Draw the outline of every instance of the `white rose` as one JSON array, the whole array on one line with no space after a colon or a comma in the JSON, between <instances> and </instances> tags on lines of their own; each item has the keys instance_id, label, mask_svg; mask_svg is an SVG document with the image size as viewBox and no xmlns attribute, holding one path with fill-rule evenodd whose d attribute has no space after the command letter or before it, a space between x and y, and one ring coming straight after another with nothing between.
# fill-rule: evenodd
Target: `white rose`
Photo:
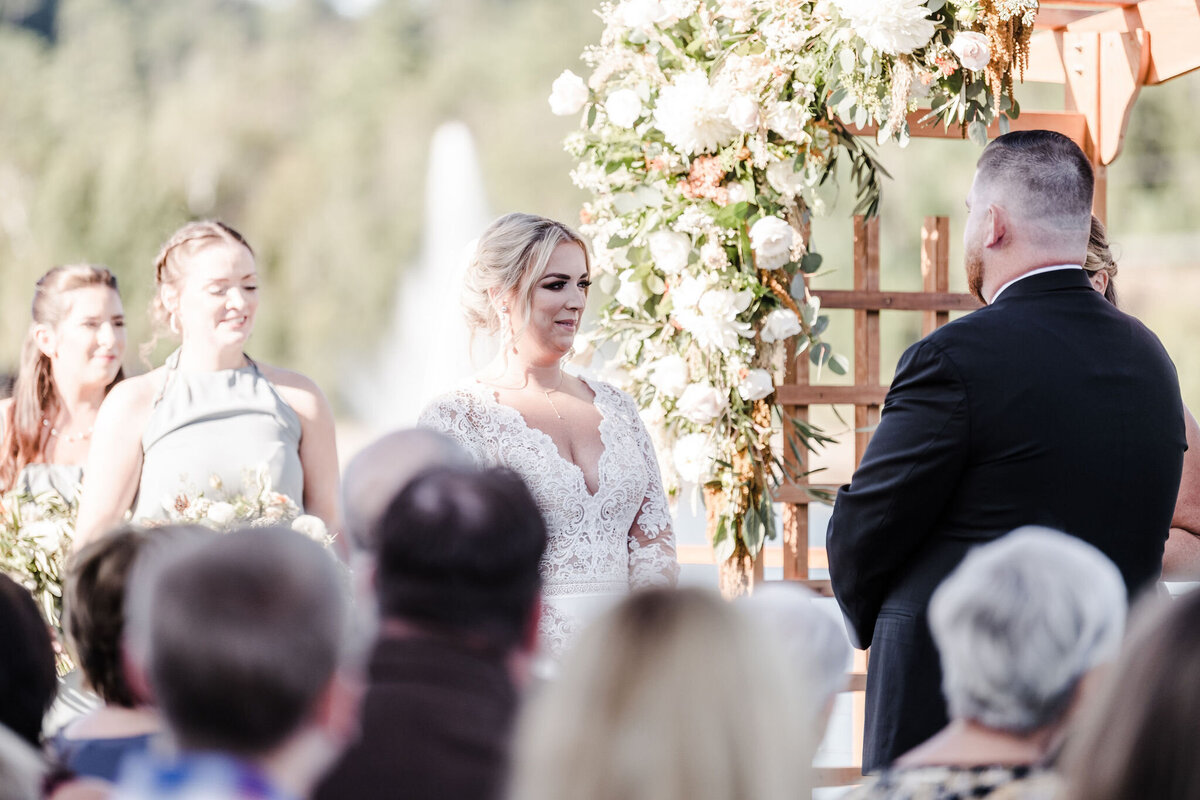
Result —
<instances>
[{"instance_id":1,"label":"white rose","mask_svg":"<svg viewBox=\"0 0 1200 800\"><path fill-rule=\"evenodd\" d=\"M328 531L326 526L322 520L316 516L305 514L298 517L292 521L291 528L318 542L323 542L328 536Z\"/></svg>"},{"instance_id":2,"label":"white rose","mask_svg":"<svg viewBox=\"0 0 1200 800\"><path fill-rule=\"evenodd\" d=\"M987 37L981 33L969 31L963 31L956 34L950 46L951 51L955 54L964 68L973 71L984 70L990 62L991 56Z\"/></svg>"},{"instance_id":3,"label":"white rose","mask_svg":"<svg viewBox=\"0 0 1200 800\"><path fill-rule=\"evenodd\" d=\"M648 30L654 26L670 20L670 11L660 0L626 0L616 8L615 16L618 22L625 27L633 29Z\"/></svg>"},{"instance_id":4,"label":"white rose","mask_svg":"<svg viewBox=\"0 0 1200 800\"><path fill-rule=\"evenodd\" d=\"M806 107L797 103L787 101L773 104L767 114L766 121L769 128L788 140L802 145L807 143L811 138L804 129L804 125L810 120L811 116Z\"/></svg>"},{"instance_id":5,"label":"white rose","mask_svg":"<svg viewBox=\"0 0 1200 800\"><path fill-rule=\"evenodd\" d=\"M578 113L585 105L589 97L589 91L582 78L569 70L564 70L552 85L552 93L549 98L552 113L563 116Z\"/></svg>"},{"instance_id":6,"label":"white rose","mask_svg":"<svg viewBox=\"0 0 1200 800\"><path fill-rule=\"evenodd\" d=\"M803 332L797 314L789 309L776 309L768 314L764 322L761 334L762 340L769 343L785 339Z\"/></svg>"},{"instance_id":7,"label":"white rose","mask_svg":"<svg viewBox=\"0 0 1200 800\"><path fill-rule=\"evenodd\" d=\"M725 184L728 200L730 204L735 204L749 200L749 194L744 184L739 181L730 181Z\"/></svg>"},{"instance_id":8,"label":"white rose","mask_svg":"<svg viewBox=\"0 0 1200 800\"><path fill-rule=\"evenodd\" d=\"M623 128L632 127L643 112L643 107L641 99L635 91L630 89L620 89L608 95L604 106L610 120L616 125Z\"/></svg>"},{"instance_id":9,"label":"white rose","mask_svg":"<svg viewBox=\"0 0 1200 800\"><path fill-rule=\"evenodd\" d=\"M706 381L698 383L694 383L688 386L679 399L677 408L687 419L697 424L706 424L723 413L728 407L728 397Z\"/></svg>"},{"instance_id":10,"label":"white rose","mask_svg":"<svg viewBox=\"0 0 1200 800\"><path fill-rule=\"evenodd\" d=\"M634 270L628 269L619 274L620 285L615 294L617 301L629 308L639 308L648 297L642 281L635 278Z\"/></svg>"},{"instance_id":11,"label":"white rose","mask_svg":"<svg viewBox=\"0 0 1200 800\"><path fill-rule=\"evenodd\" d=\"M49 520L38 520L24 524L22 532L25 537L37 543L40 548L48 552L57 551L61 545L62 531L59 525Z\"/></svg>"},{"instance_id":12,"label":"white rose","mask_svg":"<svg viewBox=\"0 0 1200 800\"><path fill-rule=\"evenodd\" d=\"M674 448L673 459L676 470L683 481L695 484L702 484L710 478L714 461L710 453L709 437L701 433L692 433L680 437L676 442Z\"/></svg>"},{"instance_id":13,"label":"white rose","mask_svg":"<svg viewBox=\"0 0 1200 800\"><path fill-rule=\"evenodd\" d=\"M683 358L677 355L668 355L649 364L650 371L649 381L657 391L672 398L679 398L688 386L689 380L689 375L686 363Z\"/></svg>"},{"instance_id":14,"label":"white rose","mask_svg":"<svg viewBox=\"0 0 1200 800\"><path fill-rule=\"evenodd\" d=\"M735 128L744 133L751 133L757 130L759 126L759 106L752 98L745 96L738 96L730 103L727 112L729 120Z\"/></svg>"},{"instance_id":15,"label":"white rose","mask_svg":"<svg viewBox=\"0 0 1200 800\"><path fill-rule=\"evenodd\" d=\"M229 526L235 519L236 513L233 505L226 502L213 502L208 508L206 514L207 518L219 526L224 527Z\"/></svg>"},{"instance_id":16,"label":"white rose","mask_svg":"<svg viewBox=\"0 0 1200 800\"><path fill-rule=\"evenodd\" d=\"M756 256L758 268L769 270L780 268L789 261L794 240L794 232L787 222L777 217L769 216L760 219L752 226L749 235L752 248Z\"/></svg>"},{"instance_id":17,"label":"white rose","mask_svg":"<svg viewBox=\"0 0 1200 800\"><path fill-rule=\"evenodd\" d=\"M848 20L855 32L875 50L892 55L901 55L913 52L928 43L936 29L936 23L929 16L930 11L923 0L833 0L842 16Z\"/></svg>"},{"instance_id":18,"label":"white rose","mask_svg":"<svg viewBox=\"0 0 1200 800\"><path fill-rule=\"evenodd\" d=\"M756 368L748 371L747 375L739 383L737 389L743 400L752 401L763 399L774 391L774 386L771 374L767 370Z\"/></svg>"},{"instance_id":19,"label":"white rose","mask_svg":"<svg viewBox=\"0 0 1200 800\"><path fill-rule=\"evenodd\" d=\"M774 161L766 170L767 180L771 187L785 197L792 197L800 194L804 187L804 174L794 170L793 163L790 159Z\"/></svg>"},{"instance_id":20,"label":"white rose","mask_svg":"<svg viewBox=\"0 0 1200 800\"><path fill-rule=\"evenodd\" d=\"M652 258L659 269L666 274L672 275L680 273L686 268L692 249L692 240L687 236L677 232L665 229L655 231L648 236L648 244Z\"/></svg>"}]
</instances>

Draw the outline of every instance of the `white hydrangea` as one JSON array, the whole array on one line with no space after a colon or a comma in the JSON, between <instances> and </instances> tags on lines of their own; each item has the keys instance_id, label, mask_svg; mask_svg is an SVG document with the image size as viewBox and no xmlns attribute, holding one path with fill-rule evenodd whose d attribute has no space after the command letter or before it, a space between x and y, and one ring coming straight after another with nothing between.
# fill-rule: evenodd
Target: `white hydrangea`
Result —
<instances>
[{"instance_id":1,"label":"white hydrangea","mask_svg":"<svg viewBox=\"0 0 1200 800\"><path fill-rule=\"evenodd\" d=\"M908 54L926 45L932 37L936 28L935 22L929 18L929 9L923 0L833 0L841 15L849 21L855 32L869 45L877 51L894 56Z\"/></svg>"},{"instance_id":2,"label":"white hydrangea","mask_svg":"<svg viewBox=\"0 0 1200 800\"><path fill-rule=\"evenodd\" d=\"M678 398L687 388L689 381L689 373L686 363L683 358L678 355L672 354L656 360L649 365L650 373L648 379L652 386L660 393L672 398Z\"/></svg>"},{"instance_id":3,"label":"white hydrangea","mask_svg":"<svg viewBox=\"0 0 1200 800\"><path fill-rule=\"evenodd\" d=\"M710 287L703 279L687 277L672 292L674 318L694 339L702 347L727 351L736 348L741 338L753 336L750 323L737 320L738 315L747 309L753 298L753 292L746 290L738 292L719 287Z\"/></svg>"},{"instance_id":4,"label":"white hydrangea","mask_svg":"<svg viewBox=\"0 0 1200 800\"><path fill-rule=\"evenodd\" d=\"M707 75L699 70L682 73L660 91L654 117L655 123L669 143L682 152L691 155L712 152L733 139L738 133L726 114L731 99L727 90L710 85Z\"/></svg>"}]
</instances>

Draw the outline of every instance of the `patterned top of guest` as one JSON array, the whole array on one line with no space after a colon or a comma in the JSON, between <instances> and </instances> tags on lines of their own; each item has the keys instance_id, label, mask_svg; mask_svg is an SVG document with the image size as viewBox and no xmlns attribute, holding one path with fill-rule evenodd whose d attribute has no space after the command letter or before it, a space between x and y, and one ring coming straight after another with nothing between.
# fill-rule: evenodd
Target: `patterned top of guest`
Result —
<instances>
[{"instance_id":1,"label":"patterned top of guest","mask_svg":"<svg viewBox=\"0 0 1200 800\"><path fill-rule=\"evenodd\" d=\"M216 753L191 753L168 761L152 755L129 757L123 766L116 786L109 800L299 800L275 785L260 771L251 765L228 756Z\"/></svg>"},{"instance_id":2,"label":"patterned top of guest","mask_svg":"<svg viewBox=\"0 0 1200 800\"><path fill-rule=\"evenodd\" d=\"M1062 784L1060 778L1049 770L1027 766L988 766L966 767L929 766L922 767L887 769L869 776L861 786L844 796L842 800L973 800L980 797L989 800L1052 800L1059 794Z\"/></svg>"}]
</instances>

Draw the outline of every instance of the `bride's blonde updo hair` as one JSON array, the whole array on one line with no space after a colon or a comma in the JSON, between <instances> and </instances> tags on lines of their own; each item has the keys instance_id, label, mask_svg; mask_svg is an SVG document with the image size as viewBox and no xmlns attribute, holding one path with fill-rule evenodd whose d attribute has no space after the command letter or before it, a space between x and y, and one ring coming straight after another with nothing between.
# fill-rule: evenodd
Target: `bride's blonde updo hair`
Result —
<instances>
[{"instance_id":1,"label":"bride's blonde updo hair","mask_svg":"<svg viewBox=\"0 0 1200 800\"><path fill-rule=\"evenodd\" d=\"M1094 214L1091 219L1091 225L1087 255L1083 266L1089 275L1102 271L1108 273L1108 280L1104 294L1105 298L1115 306L1117 302L1115 283L1118 267L1112 254L1105 226Z\"/></svg>"},{"instance_id":2,"label":"bride's blonde updo hair","mask_svg":"<svg viewBox=\"0 0 1200 800\"><path fill-rule=\"evenodd\" d=\"M164 303L162 290L165 285L174 284L186 274L188 261L202 250L219 245L244 247L253 257L254 251L242 234L224 223L216 220L204 220L189 223L177 230L162 247L155 261L155 281L156 291L151 304L151 319L154 327L152 340L140 348L143 360L147 359L161 336L169 332L178 333L171 314Z\"/></svg>"},{"instance_id":3,"label":"bride's blonde updo hair","mask_svg":"<svg viewBox=\"0 0 1200 800\"><path fill-rule=\"evenodd\" d=\"M533 286L542 274L555 248L562 243L575 243L583 250L586 267L591 270L590 256L585 242L579 234L563 223L537 215L515 212L504 215L492 223L482 235L467 269L463 297L467 322L473 334L479 331L495 335L500 329L500 318L492 299L513 295L519 298L519 308L511 308L509 312L514 320L520 319L521 323L513 333L517 339L528 320Z\"/></svg>"}]
</instances>

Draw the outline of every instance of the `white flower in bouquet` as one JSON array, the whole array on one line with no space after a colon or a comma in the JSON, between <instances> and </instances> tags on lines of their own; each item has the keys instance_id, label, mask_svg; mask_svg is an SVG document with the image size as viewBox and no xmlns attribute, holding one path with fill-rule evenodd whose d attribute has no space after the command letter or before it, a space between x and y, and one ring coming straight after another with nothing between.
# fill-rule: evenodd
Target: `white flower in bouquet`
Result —
<instances>
[{"instance_id":1,"label":"white flower in bouquet","mask_svg":"<svg viewBox=\"0 0 1200 800\"><path fill-rule=\"evenodd\" d=\"M805 187L804 173L795 171L792 161L788 159L775 161L767 168L766 175L768 183L773 189L785 197L793 197L799 195Z\"/></svg>"},{"instance_id":2,"label":"white flower in bouquet","mask_svg":"<svg viewBox=\"0 0 1200 800\"><path fill-rule=\"evenodd\" d=\"M620 283L615 295L618 302L629 308L638 308L649 298L642 281L637 279L633 269L627 269L618 276Z\"/></svg>"},{"instance_id":3,"label":"white flower in bouquet","mask_svg":"<svg viewBox=\"0 0 1200 800\"><path fill-rule=\"evenodd\" d=\"M291 522L291 528L320 543L325 543L328 538L328 531L326 526L320 518L312 515L305 514L297 517Z\"/></svg>"},{"instance_id":4,"label":"white flower in bouquet","mask_svg":"<svg viewBox=\"0 0 1200 800\"><path fill-rule=\"evenodd\" d=\"M720 415L730 406L727 395L705 380L688 386L680 397L678 403L678 408L685 418L696 424L707 424Z\"/></svg>"},{"instance_id":5,"label":"white flower in bouquet","mask_svg":"<svg viewBox=\"0 0 1200 800\"><path fill-rule=\"evenodd\" d=\"M794 242L794 231L785 220L772 216L760 218L751 228L749 234L751 246L756 256L758 269L772 270L783 266L791 260L791 253Z\"/></svg>"},{"instance_id":6,"label":"white flower in bouquet","mask_svg":"<svg viewBox=\"0 0 1200 800\"><path fill-rule=\"evenodd\" d=\"M626 28L647 31L658 25L667 23L671 21L671 14L666 3L656 0L623 0L614 11L614 19L620 25Z\"/></svg>"},{"instance_id":7,"label":"white flower in bouquet","mask_svg":"<svg viewBox=\"0 0 1200 800\"><path fill-rule=\"evenodd\" d=\"M582 78L569 70L564 70L552 85L552 92L549 98L552 113L563 116L578 113L587 102L589 95L588 89Z\"/></svg>"},{"instance_id":8,"label":"white flower in bouquet","mask_svg":"<svg viewBox=\"0 0 1200 800\"><path fill-rule=\"evenodd\" d=\"M643 113L643 106L642 101L637 92L631 89L618 89L607 96L604 107L609 119L616 125L623 128L631 128Z\"/></svg>"},{"instance_id":9,"label":"white flower in bouquet","mask_svg":"<svg viewBox=\"0 0 1200 800\"><path fill-rule=\"evenodd\" d=\"M692 433L681 437L675 442L673 457L674 466L681 479L694 484L702 484L711 477L714 460L711 455L709 437L702 433Z\"/></svg>"},{"instance_id":10,"label":"white flower in bouquet","mask_svg":"<svg viewBox=\"0 0 1200 800\"><path fill-rule=\"evenodd\" d=\"M773 104L768 110L766 117L766 122L769 128L788 140L802 145L807 143L811 138L804 129L804 125L812 118L806 106L790 101L786 101Z\"/></svg>"},{"instance_id":11,"label":"white flower in bouquet","mask_svg":"<svg viewBox=\"0 0 1200 800\"><path fill-rule=\"evenodd\" d=\"M42 549L48 552L56 552L62 543L63 533L62 525L50 520L36 520L25 523L22 527L22 535Z\"/></svg>"},{"instance_id":12,"label":"white flower in bouquet","mask_svg":"<svg viewBox=\"0 0 1200 800\"><path fill-rule=\"evenodd\" d=\"M659 270L668 275L678 274L686 268L692 248L692 242L689 236L670 230L662 229L653 232L647 237L647 241L652 259Z\"/></svg>"},{"instance_id":13,"label":"white flower in bouquet","mask_svg":"<svg viewBox=\"0 0 1200 800\"><path fill-rule=\"evenodd\" d=\"M984 70L991 61L990 49L987 37L983 34L971 31L959 31L949 46L964 68L974 71Z\"/></svg>"},{"instance_id":14,"label":"white flower in bouquet","mask_svg":"<svg viewBox=\"0 0 1200 800\"><path fill-rule=\"evenodd\" d=\"M923 0L833 0L841 15L849 21L854 30L865 42L876 50L893 56L911 53L927 44L935 32L936 24L929 16L929 9Z\"/></svg>"},{"instance_id":15,"label":"white flower in bouquet","mask_svg":"<svg viewBox=\"0 0 1200 800\"><path fill-rule=\"evenodd\" d=\"M730 99L727 91L711 86L705 72L696 70L680 74L660 91L654 117L655 123L669 143L685 154L699 154L715 151L739 133L729 120L727 114Z\"/></svg>"},{"instance_id":16,"label":"white flower in bouquet","mask_svg":"<svg viewBox=\"0 0 1200 800\"><path fill-rule=\"evenodd\" d=\"M652 386L659 392L671 398L678 398L686 389L689 383L689 375L686 363L682 357L672 354L656 360L649 365L650 372L648 379Z\"/></svg>"},{"instance_id":17,"label":"white flower in bouquet","mask_svg":"<svg viewBox=\"0 0 1200 800\"><path fill-rule=\"evenodd\" d=\"M768 343L783 340L801 333L802 329L797 315L789 309L777 309L770 312L765 319L761 333L762 340Z\"/></svg>"},{"instance_id":18,"label":"white flower in bouquet","mask_svg":"<svg viewBox=\"0 0 1200 800\"><path fill-rule=\"evenodd\" d=\"M219 501L210 504L207 509L206 513L206 517L218 526L224 528L231 526L236 519L237 515L236 509L231 503Z\"/></svg>"},{"instance_id":19,"label":"white flower in bouquet","mask_svg":"<svg viewBox=\"0 0 1200 800\"><path fill-rule=\"evenodd\" d=\"M727 112L730 121L736 129L744 133L751 133L758 129L760 121L759 105L753 98L743 95L734 98L730 103Z\"/></svg>"},{"instance_id":20,"label":"white flower in bouquet","mask_svg":"<svg viewBox=\"0 0 1200 800\"><path fill-rule=\"evenodd\" d=\"M724 184L727 194L728 200L730 204L735 204L749 200L749 194L744 184L739 181L731 181Z\"/></svg>"},{"instance_id":21,"label":"white flower in bouquet","mask_svg":"<svg viewBox=\"0 0 1200 800\"><path fill-rule=\"evenodd\" d=\"M746 401L755 401L765 398L773 392L775 387L770 372L760 368L749 369L744 379L743 377L737 387L739 395Z\"/></svg>"},{"instance_id":22,"label":"white flower in bouquet","mask_svg":"<svg viewBox=\"0 0 1200 800\"><path fill-rule=\"evenodd\" d=\"M753 23L758 10L756 0L723 0L715 13L719 16L734 21L736 31L744 31L749 29Z\"/></svg>"},{"instance_id":23,"label":"white flower in bouquet","mask_svg":"<svg viewBox=\"0 0 1200 800\"><path fill-rule=\"evenodd\" d=\"M973 25L979 16L980 9L976 0L970 0L969 2L961 3L956 3L957 8L954 15L956 21L965 26Z\"/></svg>"}]
</instances>

